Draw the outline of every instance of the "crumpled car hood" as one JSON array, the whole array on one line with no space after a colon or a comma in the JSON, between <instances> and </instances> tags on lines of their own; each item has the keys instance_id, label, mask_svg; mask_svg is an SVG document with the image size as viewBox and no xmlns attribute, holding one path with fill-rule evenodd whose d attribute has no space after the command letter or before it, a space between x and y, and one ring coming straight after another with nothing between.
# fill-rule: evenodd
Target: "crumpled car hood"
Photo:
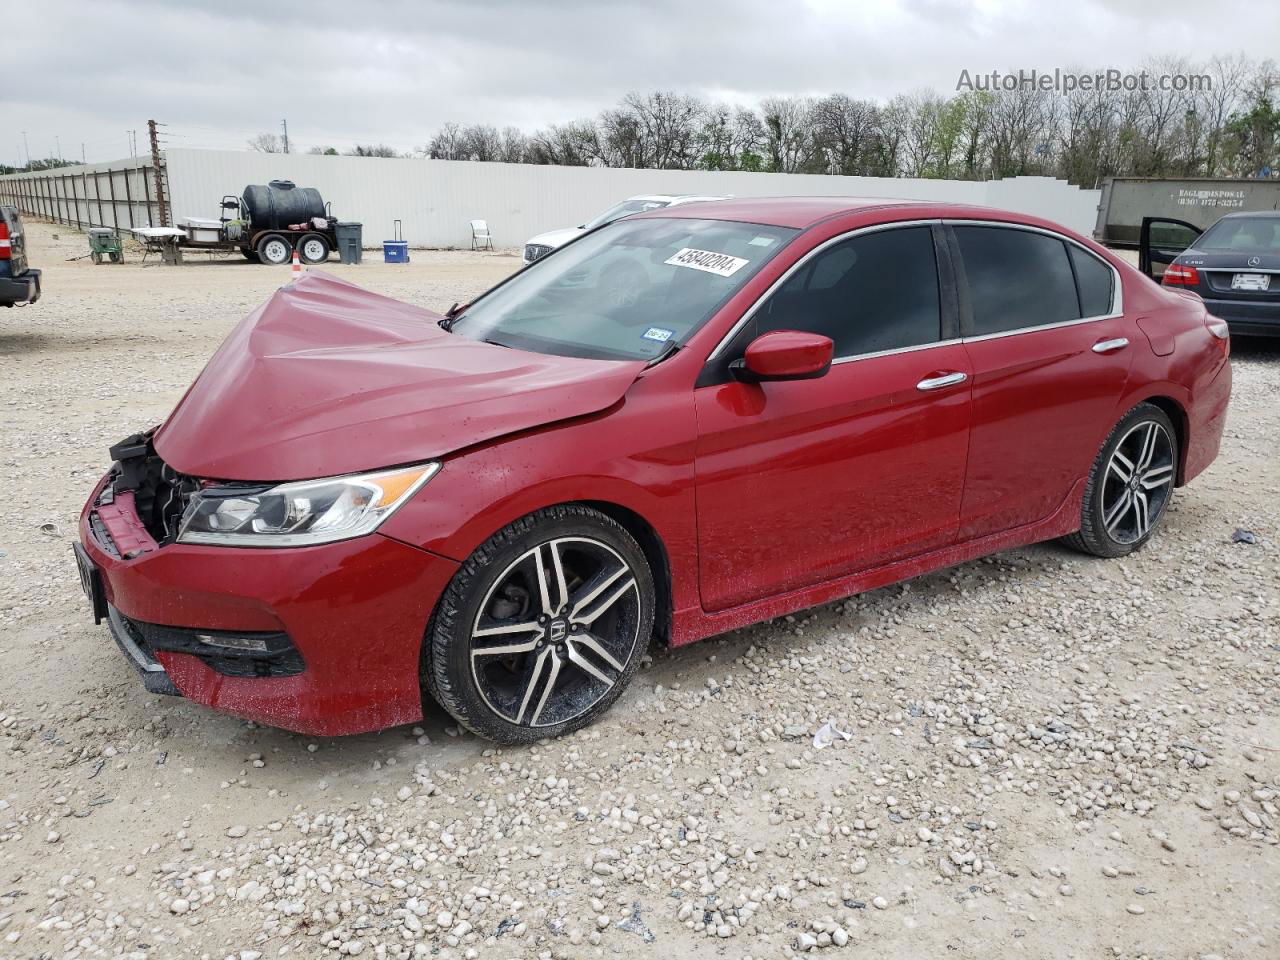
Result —
<instances>
[{"instance_id":1,"label":"crumpled car hood","mask_svg":"<svg viewBox=\"0 0 1280 960\"><path fill-rule=\"evenodd\" d=\"M281 289L233 330L154 437L155 451L175 470L195 477L258 482L275 482L338 475L427 460L500 436L600 411L619 401L645 365L643 361L621 362L557 357L477 342L440 330L436 313L364 290L328 274L311 272Z\"/></svg>"}]
</instances>

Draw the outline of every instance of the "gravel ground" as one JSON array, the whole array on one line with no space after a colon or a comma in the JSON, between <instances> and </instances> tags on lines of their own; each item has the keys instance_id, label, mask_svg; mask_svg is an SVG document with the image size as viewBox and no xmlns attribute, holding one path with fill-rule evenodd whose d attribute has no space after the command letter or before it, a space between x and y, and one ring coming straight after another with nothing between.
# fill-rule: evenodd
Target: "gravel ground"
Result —
<instances>
[{"instance_id":1,"label":"gravel ground","mask_svg":"<svg viewBox=\"0 0 1280 960\"><path fill-rule=\"evenodd\" d=\"M1160 534L1138 555L1114 562L1088 559L1051 544L1017 550L672 652L658 651L614 709L591 729L529 749L499 749L461 732L435 707L421 726L334 740L310 740L146 694L101 627L90 625L68 550L79 508L114 441L163 417L230 327L288 274L230 259L169 268L63 262L87 249L80 234L29 223L34 262L46 268L45 300L0 317L0 791L0 958L338 956L480 958L786 957L806 951L879 957L1274 958L1280 956L1280 564L1279 351L1236 343L1236 394L1221 459L1176 499ZM414 252L411 266L328 267L375 290L439 309L482 289L519 265L508 255ZM849 735L819 750L813 737L826 722ZM1258 543L1232 543L1237 527L1256 532Z\"/></svg>"}]
</instances>

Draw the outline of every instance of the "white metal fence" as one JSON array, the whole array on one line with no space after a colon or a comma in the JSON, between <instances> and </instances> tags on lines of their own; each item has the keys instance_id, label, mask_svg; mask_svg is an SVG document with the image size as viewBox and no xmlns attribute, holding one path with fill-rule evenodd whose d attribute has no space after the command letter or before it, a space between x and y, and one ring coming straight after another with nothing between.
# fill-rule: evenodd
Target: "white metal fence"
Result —
<instances>
[{"instance_id":1,"label":"white metal fence","mask_svg":"<svg viewBox=\"0 0 1280 960\"><path fill-rule=\"evenodd\" d=\"M31 173L0 176L0 203L18 207L24 214L83 228L96 226L127 229L161 224L160 207L155 192L156 179L150 158L134 157L105 163L72 166Z\"/></svg>"},{"instance_id":2,"label":"white metal fence","mask_svg":"<svg viewBox=\"0 0 1280 960\"><path fill-rule=\"evenodd\" d=\"M986 182L726 172L645 170L406 159L392 159L171 149L166 152L171 217L218 217L221 196L240 193L245 185L278 178L317 188L340 219L363 222L366 246L390 238L394 219L403 220L405 236L412 246L469 246L469 220L486 219L498 248L517 248L534 233L580 223L628 195L656 193L752 196L787 195L830 195L933 200L986 205L1045 217L1087 234L1094 224L1100 191L1080 189L1051 178L1025 177ZM15 177L0 177L0 197L9 181ZM131 161L95 166L123 168ZM67 168L66 175L75 176L80 168Z\"/></svg>"}]
</instances>

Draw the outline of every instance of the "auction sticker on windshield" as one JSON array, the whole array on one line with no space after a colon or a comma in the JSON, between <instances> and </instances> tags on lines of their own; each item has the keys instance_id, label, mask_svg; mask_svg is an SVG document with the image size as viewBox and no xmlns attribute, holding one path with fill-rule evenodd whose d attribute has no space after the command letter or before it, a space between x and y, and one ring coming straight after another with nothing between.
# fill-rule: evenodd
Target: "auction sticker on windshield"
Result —
<instances>
[{"instance_id":1,"label":"auction sticker on windshield","mask_svg":"<svg viewBox=\"0 0 1280 960\"><path fill-rule=\"evenodd\" d=\"M751 261L725 254L691 248L684 248L665 261L665 264L691 268L725 277L731 276Z\"/></svg>"}]
</instances>

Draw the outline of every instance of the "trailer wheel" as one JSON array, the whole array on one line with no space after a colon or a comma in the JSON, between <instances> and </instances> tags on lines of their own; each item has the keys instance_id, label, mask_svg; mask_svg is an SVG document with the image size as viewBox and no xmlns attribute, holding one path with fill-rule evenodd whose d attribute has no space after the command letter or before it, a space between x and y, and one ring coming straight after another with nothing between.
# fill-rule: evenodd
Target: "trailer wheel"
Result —
<instances>
[{"instance_id":1,"label":"trailer wheel","mask_svg":"<svg viewBox=\"0 0 1280 960\"><path fill-rule=\"evenodd\" d=\"M257 245L257 254L260 261L267 264L276 265L282 265L287 263L292 259L293 247L289 240L281 235L271 234L262 238Z\"/></svg>"},{"instance_id":2,"label":"trailer wheel","mask_svg":"<svg viewBox=\"0 0 1280 960\"><path fill-rule=\"evenodd\" d=\"M319 234L310 233L303 236L299 242L298 246L301 262L308 264L315 264L325 262L328 258L330 251L330 246L325 237Z\"/></svg>"},{"instance_id":3,"label":"trailer wheel","mask_svg":"<svg viewBox=\"0 0 1280 960\"><path fill-rule=\"evenodd\" d=\"M246 260L256 263L261 261L260 260L258 253L254 250L248 247L241 247L240 251Z\"/></svg>"}]
</instances>

